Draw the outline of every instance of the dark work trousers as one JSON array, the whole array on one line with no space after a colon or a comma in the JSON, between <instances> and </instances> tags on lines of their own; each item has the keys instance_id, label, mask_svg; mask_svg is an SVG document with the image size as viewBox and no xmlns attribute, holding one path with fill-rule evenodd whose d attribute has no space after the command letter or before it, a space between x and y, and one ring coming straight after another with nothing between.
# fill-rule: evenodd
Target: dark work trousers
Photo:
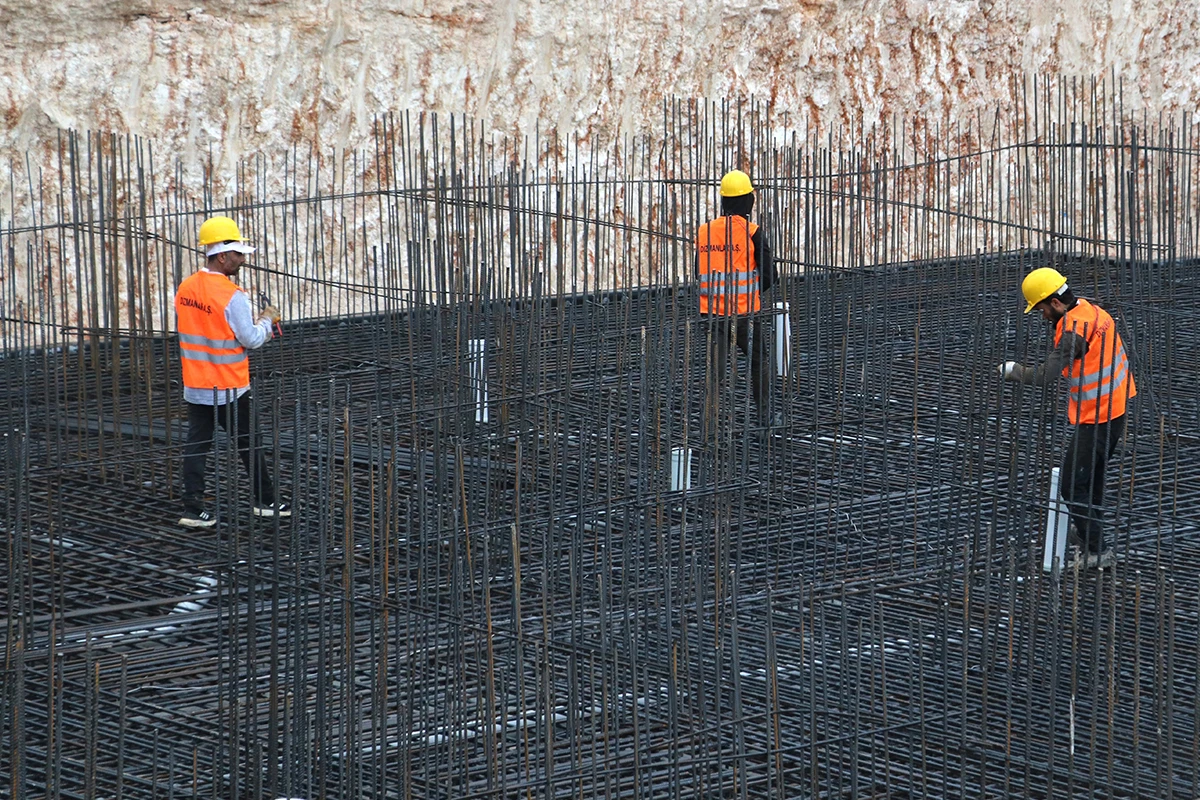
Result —
<instances>
[{"instance_id":1,"label":"dark work trousers","mask_svg":"<svg viewBox=\"0 0 1200 800\"><path fill-rule=\"evenodd\" d=\"M269 505L275 503L275 493L262 444L261 432L256 431L251 455L251 433L253 409L250 392L246 392L234 402L216 406L188 403L188 429L183 461L184 505L188 511L199 511L204 509L206 457L212 446L217 422L230 436L236 426L236 440L239 456L251 479L253 497L256 503Z\"/></svg>"},{"instance_id":2,"label":"dark work trousers","mask_svg":"<svg viewBox=\"0 0 1200 800\"><path fill-rule=\"evenodd\" d=\"M710 408L714 408L719 388L728 371L736 371L736 365L730 357L730 343L732 338L740 350L749 356L750 364L752 397L759 415L765 414L767 409L764 404L768 396L770 373L768 334L768 327L756 319L744 316L703 316L707 330L708 364L708 388ZM751 343L751 331L754 337Z\"/></svg>"},{"instance_id":3,"label":"dark work trousers","mask_svg":"<svg viewBox=\"0 0 1200 800\"><path fill-rule=\"evenodd\" d=\"M1103 501L1106 466L1125 430L1127 418L1123 415L1104 423L1077 425L1065 453L1060 476L1060 494L1066 503L1086 553L1101 553L1105 548L1103 513Z\"/></svg>"}]
</instances>

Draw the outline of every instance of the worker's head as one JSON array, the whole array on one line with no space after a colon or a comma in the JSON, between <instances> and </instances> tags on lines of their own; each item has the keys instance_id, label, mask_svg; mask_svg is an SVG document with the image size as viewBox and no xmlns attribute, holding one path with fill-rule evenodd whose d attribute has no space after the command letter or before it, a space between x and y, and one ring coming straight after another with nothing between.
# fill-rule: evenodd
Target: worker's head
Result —
<instances>
[{"instance_id":1,"label":"worker's head","mask_svg":"<svg viewBox=\"0 0 1200 800\"><path fill-rule=\"evenodd\" d=\"M228 276L235 276L246 260L246 256L255 252L256 248L247 244L247 240L242 236L236 222L227 216L214 216L205 221L200 228L198 240L201 247L205 248L208 269L220 272Z\"/></svg>"},{"instance_id":2,"label":"worker's head","mask_svg":"<svg viewBox=\"0 0 1200 800\"><path fill-rule=\"evenodd\" d=\"M722 215L737 215L748 216L753 208L755 200L754 188L748 175L740 170L732 170L724 175L720 183L721 206Z\"/></svg>"},{"instance_id":3,"label":"worker's head","mask_svg":"<svg viewBox=\"0 0 1200 800\"><path fill-rule=\"evenodd\" d=\"M1037 308L1044 318L1052 322L1056 322L1063 317L1075 302L1074 294L1068 285L1065 277L1052 267L1043 267L1031 271L1022 282L1022 292L1027 302L1025 314Z\"/></svg>"}]
</instances>

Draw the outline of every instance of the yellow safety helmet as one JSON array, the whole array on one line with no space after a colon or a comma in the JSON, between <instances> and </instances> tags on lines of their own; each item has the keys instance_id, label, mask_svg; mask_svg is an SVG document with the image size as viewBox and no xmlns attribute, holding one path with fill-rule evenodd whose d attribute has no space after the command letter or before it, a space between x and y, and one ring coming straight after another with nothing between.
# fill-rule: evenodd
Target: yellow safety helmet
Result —
<instances>
[{"instance_id":1,"label":"yellow safety helmet","mask_svg":"<svg viewBox=\"0 0 1200 800\"><path fill-rule=\"evenodd\" d=\"M724 175L721 181L720 188L720 195L723 197L737 197L746 195L752 193L754 190L749 177L746 173L740 170L732 170Z\"/></svg>"},{"instance_id":2,"label":"yellow safety helmet","mask_svg":"<svg viewBox=\"0 0 1200 800\"><path fill-rule=\"evenodd\" d=\"M215 216L208 219L200 226L198 244L202 247L224 242L243 242L248 241L241 234L237 224L234 220L226 216Z\"/></svg>"},{"instance_id":3,"label":"yellow safety helmet","mask_svg":"<svg viewBox=\"0 0 1200 800\"><path fill-rule=\"evenodd\" d=\"M1055 294L1067 284L1067 279L1055 269L1048 267L1043 267L1031 271L1024 279L1022 283L1022 291L1027 303L1024 313L1028 313L1039 303Z\"/></svg>"}]
</instances>

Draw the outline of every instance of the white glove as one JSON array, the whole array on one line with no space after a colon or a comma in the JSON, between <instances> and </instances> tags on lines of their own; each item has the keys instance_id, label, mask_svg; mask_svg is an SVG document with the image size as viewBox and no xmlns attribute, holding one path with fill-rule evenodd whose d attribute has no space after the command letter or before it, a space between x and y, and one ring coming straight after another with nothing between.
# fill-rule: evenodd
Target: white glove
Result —
<instances>
[{"instance_id":1,"label":"white glove","mask_svg":"<svg viewBox=\"0 0 1200 800\"><path fill-rule=\"evenodd\" d=\"M997 366L997 370L1002 377L1006 379L1012 378L1017 368L1021 365L1017 362L1009 360Z\"/></svg>"}]
</instances>

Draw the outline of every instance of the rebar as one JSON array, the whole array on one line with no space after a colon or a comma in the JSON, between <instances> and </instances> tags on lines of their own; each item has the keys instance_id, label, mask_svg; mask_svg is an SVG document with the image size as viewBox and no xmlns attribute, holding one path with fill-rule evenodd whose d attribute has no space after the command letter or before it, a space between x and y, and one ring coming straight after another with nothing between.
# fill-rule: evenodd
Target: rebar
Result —
<instances>
[{"instance_id":1,"label":"rebar","mask_svg":"<svg viewBox=\"0 0 1200 800\"><path fill-rule=\"evenodd\" d=\"M1131 116L1112 84L1031 80L1019 104L952 130L929 130L916 117L874 130L784 131L769 104L670 101L657 131L597 151L560 135L511 143L460 117L380 115L367 153L255 156L238 165L228 197L191 195L179 165L156 166L146 140L64 132L55 164L9 168L10 218L0 218L0 375L5 553L0 769L12 798L299 797L1164 798L1200 795L1200 436L1197 155L1192 117ZM275 476L296 516L269 522L250 516L247 483L232 443L221 437L209 467L217 528L185 532L176 526L185 414L170 302L176 285L200 262L194 232L209 213L232 213L260 248L240 281L283 309L283 335L252 355L253 389ZM1118 319L1140 391L1110 479L1108 519L1120 560L1111 570L1041 569L1048 481L1067 434L1062 391L1003 385L994 368L1008 358L1036 364L1051 348L1052 330L1019 312L1021 276L1051 260ZM716 212L716 181L732 166L748 170L760 191L756 215L773 243L783 278L761 313L764 336L787 314L786 372L773 375L770 403L786 417L781 429L755 425L746 359L706 405L706 341L692 279L694 229Z\"/></svg>"}]
</instances>

